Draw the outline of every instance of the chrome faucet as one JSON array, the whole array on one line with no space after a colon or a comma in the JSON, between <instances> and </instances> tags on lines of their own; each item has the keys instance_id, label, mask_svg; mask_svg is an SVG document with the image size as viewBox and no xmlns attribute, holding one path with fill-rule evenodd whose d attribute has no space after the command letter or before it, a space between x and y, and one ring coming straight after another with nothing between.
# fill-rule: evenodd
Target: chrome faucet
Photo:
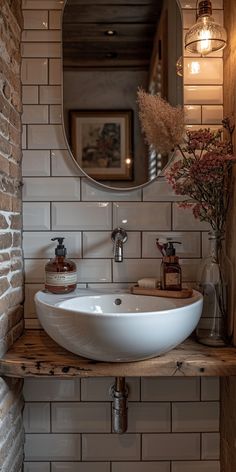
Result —
<instances>
[{"instance_id":1,"label":"chrome faucet","mask_svg":"<svg viewBox=\"0 0 236 472\"><path fill-rule=\"evenodd\" d=\"M111 238L114 244L113 250L114 258L115 262L122 262L123 260L123 244L127 241L128 237L126 231L123 229L119 227L115 229L114 229L112 233Z\"/></svg>"}]
</instances>

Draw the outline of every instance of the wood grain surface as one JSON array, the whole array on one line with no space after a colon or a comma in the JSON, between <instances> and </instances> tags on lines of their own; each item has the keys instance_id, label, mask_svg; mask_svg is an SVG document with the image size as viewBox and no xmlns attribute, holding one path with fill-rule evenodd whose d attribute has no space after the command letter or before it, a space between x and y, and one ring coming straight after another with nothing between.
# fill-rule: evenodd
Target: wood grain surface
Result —
<instances>
[{"instance_id":1,"label":"wood grain surface","mask_svg":"<svg viewBox=\"0 0 236 472\"><path fill-rule=\"evenodd\" d=\"M183 299L192 297L193 293L192 289L172 290L163 290L156 288L146 288L140 287L136 285L130 288L130 293L150 296L163 297Z\"/></svg>"},{"instance_id":2,"label":"wood grain surface","mask_svg":"<svg viewBox=\"0 0 236 472\"><path fill-rule=\"evenodd\" d=\"M62 378L81 377L135 376L225 376L236 375L236 349L231 347L227 348L211 348L203 346L189 339L175 349L164 355L158 357L143 361L123 363L110 363L91 360L74 355L58 345L43 331L32 330L27 330L0 361L0 375L15 377L58 377Z\"/></svg>"},{"instance_id":3,"label":"wood grain surface","mask_svg":"<svg viewBox=\"0 0 236 472\"><path fill-rule=\"evenodd\" d=\"M236 472L236 450L235 446L236 426L236 411L235 407L236 389L236 377L227 378L221 379L221 417L220 421L221 429L221 472ZM236 76L235 72L236 68L236 32L235 28L236 20L236 4L235 0L224 0L224 22L228 35L227 46L224 51L224 117L233 116L235 121L236 116ZM235 236L236 220L236 168L234 165L233 176L233 188L230 209L228 216L227 227L227 237L226 237L228 253L232 261L235 275L236 261L236 240ZM236 345L236 301L235 280L232 288L234 299L234 312L228 327L230 333L233 333L233 344ZM234 150L234 154L236 151L236 132L234 132L233 140Z\"/></svg>"}]
</instances>

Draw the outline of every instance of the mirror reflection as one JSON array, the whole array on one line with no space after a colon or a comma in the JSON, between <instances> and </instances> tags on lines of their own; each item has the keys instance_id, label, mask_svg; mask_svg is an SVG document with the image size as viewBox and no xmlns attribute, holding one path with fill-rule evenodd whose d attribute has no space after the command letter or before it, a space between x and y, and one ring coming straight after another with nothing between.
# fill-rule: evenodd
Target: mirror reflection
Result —
<instances>
[{"instance_id":1,"label":"mirror reflection","mask_svg":"<svg viewBox=\"0 0 236 472\"><path fill-rule=\"evenodd\" d=\"M96 181L111 188L133 188L144 184L158 176L168 162L169 156L157 155L145 144L140 126L137 105L137 91L140 87L151 93L158 93L174 106L183 104L182 79L176 72L176 62L182 54L182 29L181 14L176 0L128 0L125 4L119 0L97 0L95 5L92 0L67 0L64 10L62 25L63 65L63 101L64 123L67 140L75 160L84 173Z\"/></svg>"}]
</instances>

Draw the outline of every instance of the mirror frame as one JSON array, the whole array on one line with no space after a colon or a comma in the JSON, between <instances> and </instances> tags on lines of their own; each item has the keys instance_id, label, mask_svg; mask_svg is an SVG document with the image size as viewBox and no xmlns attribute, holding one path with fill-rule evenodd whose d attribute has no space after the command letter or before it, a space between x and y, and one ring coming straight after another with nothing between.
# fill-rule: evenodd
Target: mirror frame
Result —
<instances>
[{"instance_id":1,"label":"mirror frame","mask_svg":"<svg viewBox=\"0 0 236 472\"><path fill-rule=\"evenodd\" d=\"M60 23L61 31L61 88L61 98L62 120L62 124L63 134L67 148L68 152L74 163L78 169L83 175L80 177L86 177L94 186L98 186L98 189L116 193L121 192L129 192L138 190L142 189L155 182L160 181L164 181L165 179L164 173L165 171L171 163L175 155L175 151L173 151L168 162L162 170L160 174L152 179L147 181L142 184L131 187L117 187L108 185L96 180L84 171L75 158L72 152L71 146L69 144L65 128L64 117L64 85L63 62L63 25L63 21L64 11L68 0L64 0L63 7L61 11L61 19ZM179 9L181 20L182 29L181 34L183 34L183 13L181 4L181 0L175 0L176 3ZM183 108L184 106L184 68L183 70L182 90L183 102ZM183 61L184 59L184 49L182 45Z\"/></svg>"}]
</instances>

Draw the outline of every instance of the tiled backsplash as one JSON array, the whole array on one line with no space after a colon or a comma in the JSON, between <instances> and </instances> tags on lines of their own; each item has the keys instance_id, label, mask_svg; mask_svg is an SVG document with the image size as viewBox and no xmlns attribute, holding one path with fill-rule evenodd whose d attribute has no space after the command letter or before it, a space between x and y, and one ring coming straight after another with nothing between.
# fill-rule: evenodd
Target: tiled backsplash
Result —
<instances>
[{"instance_id":1,"label":"tiled backsplash","mask_svg":"<svg viewBox=\"0 0 236 472\"><path fill-rule=\"evenodd\" d=\"M108 283L117 288L136 282L139 277L159 275L160 259L155 243L156 237L170 235L182 242L180 254L184 280L190 282L195 280L201 257L207 250L207 224L196 221L188 211L178 208L178 199L164 180L140 189L118 193L95 186L82 175L73 162L66 147L61 122L61 61L60 54L61 0L23 0L25 28L22 38L23 121L24 231L23 237L26 277L25 321L28 328L40 328L34 312L33 294L43 287L45 262L54 255L54 245L50 239L59 233L66 238L68 253L78 264L78 281L101 287ZM113 379L64 380L25 380L25 424L27 434L25 472L190 472L219 472L219 392L218 379L173 378L127 379L130 387L129 432L122 436L111 434L109 387ZM191 57L187 54L185 58L184 97L187 115L186 122L190 129L197 129L201 123L215 128L222 118L223 108L223 96L222 91L223 75L222 52L207 58ZM112 257L111 229L119 225L126 226L129 239L124 248L124 263L115 264ZM183 10L184 28L188 28L195 18L195 0L180 0ZM214 14L220 22L223 17L223 0L213 0Z\"/></svg>"},{"instance_id":2,"label":"tiled backsplash","mask_svg":"<svg viewBox=\"0 0 236 472\"><path fill-rule=\"evenodd\" d=\"M219 472L219 396L218 378L206 378L201 381L199 378L127 378L129 390L129 422L127 434L120 436L111 433L111 407L109 390L114 381L112 378L64 380L54 379L26 380L24 389L26 404L24 415L26 433L25 466L26 472L45 471L51 461L52 471L69 472L90 472L94 470L104 472L116 471L165 472L193 472ZM110 460L113 466L110 470Z\"/></svg>"}]
</instances>

